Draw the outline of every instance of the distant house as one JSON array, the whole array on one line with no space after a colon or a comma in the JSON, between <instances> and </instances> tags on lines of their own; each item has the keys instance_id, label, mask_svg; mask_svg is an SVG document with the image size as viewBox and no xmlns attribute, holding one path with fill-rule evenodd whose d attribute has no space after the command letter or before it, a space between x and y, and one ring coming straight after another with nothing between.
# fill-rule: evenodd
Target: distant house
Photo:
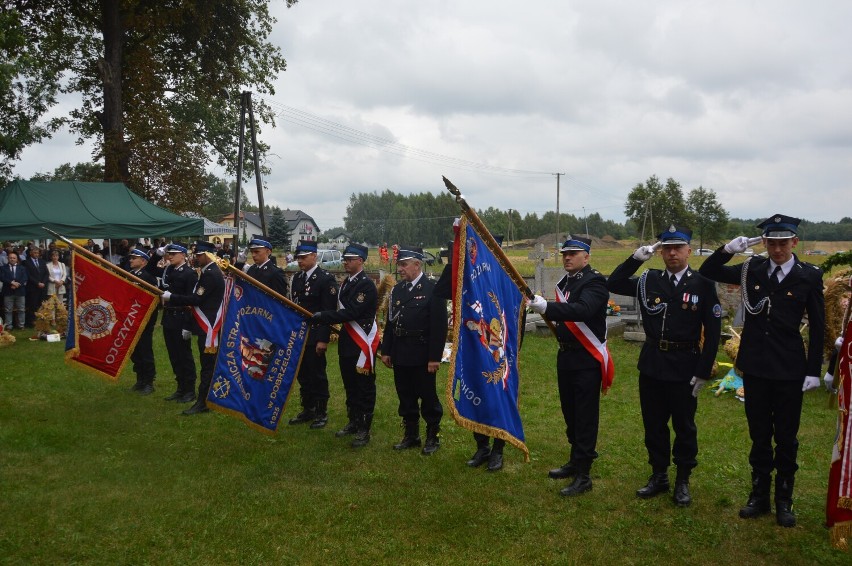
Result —
<instances>
[{"instance_id":1,"label":"distant house","mask_svg":"<svg viewBox=\"0 0 852 566\"><path fill-rule=\"evenodd\" d=\"M351 239L351 233L344 231L339 231L332 234L328 234L328 243L331 245L344 245L348 244Z\"/></svg>"},{"instance_id":2,"label":"distant house","mask_svg":"<svg viewBox=\"0 0 852 566\"><path fill-rule=\"evenodd\" d=\"M300 210L283 209L282 213L290 231L291 247L290 251L294 251L296 246L300 240L316 240L320 230L311 216ZM239 241L249 241L254 234L262 234L261 221L259 214L251 212L240 212L241 219L239 231ZM222 217L219 223L233 227L233 213ZM271 215L266 215L267 229L271 220Z\"/></svg>"}]
</instances>

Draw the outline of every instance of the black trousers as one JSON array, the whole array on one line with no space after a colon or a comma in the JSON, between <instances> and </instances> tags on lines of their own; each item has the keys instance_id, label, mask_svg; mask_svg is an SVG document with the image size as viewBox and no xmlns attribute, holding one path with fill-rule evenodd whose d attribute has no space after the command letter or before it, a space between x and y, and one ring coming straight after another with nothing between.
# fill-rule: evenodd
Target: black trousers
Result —
<instances>
[{"instance_id":1,"label":"black trousers","mask_svg":"<svg viewBox=\"0 0 852 566\"><path fill-rule=\"evenodd\" d=\"M398 414L407 422L417 422L421 414L426 423L431 425L440 423L443 413L443 409L436 391L436 373L429 373L426 365L412 366L402 366L394 363L394 380L399 402Z\"/></svg>"},{"instance_id":2,"label":"black trousers","mask_svg":"<svg viewBox=\"0 0 852 566\"><path fill-rule=\"evenodd\" d=\"M688 474L697 464L696 458L698 451L695 417L697 406L697 399L691 395L693 387L688 382L680 381L676 382L659 380L640 373L639 380L639 395L645 435L645 445L648 451L649 461L654 473L665 473L672 459L680 474ZM672 446L670 436L669 419L675 432L675 440Z\"/></svg>"},{"instance_id":3,"label":"black trousers","mask_svg":"<svg viewBox=\"0 0 852 566\"><path fill-rule=\"evenodd\" d=\"M743 378L745 397L745 409L752 446L749 458L750 465L755 473L761 475L769 475L774 468L780 476L793 477L798 468L797 462L798 442L797 435L800 423L803 396L802 387L803 380L785 380L767 379L746 374ZM772 444L773 436L775 441L774 458Z\"/></svg>"},{"instance_id":4,"label":"black trousers","mask_svg":"<svg viewBox=\"0 0 852 566\"><path fill-rule=\"evenodd\" d=\"M477 444L477 448L483 447L483 448L488 446L491 437L484 434L474 432L473 436ZM502 453L506 442L502 439L494 438L492 448L492 452Z\"/></svg>"},{"instance_id":5,"label":"black trousers","mask_svg":"<svg viewBox=\"0 0 852 566\"><path fill-rule=\"evenodd\" d=\"M580 468L588 470L597 455L596 449L599 421L599 409L601 382L600 367L571 371L564 369L557 369L559 394L562 412L566 426L566 435L571 446L570 461Z\"/></svg>"},{"instance_id":6,"label":"black trousers","mask_svg":"<svg viewBox=\"0 0 852 566\"><path fill-rule=\"evenodd\" d=\"M164 327L163 332L165 342L171 365L174 372L178 390L185 393L194 392L195 374L196 370L190 341L182 339L182 328Z\"/></svg>"},{"instance_id":7,"label":"black trousers","mask_svg":"<svg viewBox=\"0 0 852 566\"><path fill-rule=\"evenodd\" d=\"M40 308L46 297L46 288L39 288L36 282L26 284L25 298L25 323L28 328L34 326L36 318L36 313Z\"/></svg>"},{"instance_id":8,"label":"black trousers","mask_svg":"<svg viewBox=\"0 0 852 566\"><path fill-rule=\"evenodd\" d=\"M205 353L205 347L206 335L202 334L197 337L197 344L199 352L200 372L200 379L198 391L198 399L205 399L209 390L215 368L217 353ZM194 382L194 374L193 376L193 384Z\"/></svg>"},{"instance_id":9,"label":"black trousers","mask_svg":"<svg viewBox=\"0 0 852 566\"><path fill-rule=\"evenodd\" d=\"M142 331L130 358L133 364L133 370L137 377L137 383L148 385L152 385L156 375L155 362L152 343L154 327L156 326L157 316L156 309L152 314L147 325Z\"/></svg>"},{"instance_id":10,"label":"black trousers","mask_svg":"<svg viewBox=\"0 0 852 566\"><path fill-rule=\"evenodd\" d=\"M376 400L376 373L363 374L356 371L356 366L359 356L339 356L339 364L343 383L346 394L346 406L350 419L356 419L373 414Z\"/></svg>"},{"instance_id":11,"label":"black trousers","mask_svg":"<svg viewBox=\"0 0 852 566\"><path fill-rule=\"evenodd\" d=\"M299 384L302 407L307 408L314 408L319 401L327 401L329 397L329 386L326 369L327 361L325 353L317 356L316 349L316 343L307 345L300 363L299 371L297 375L297 380Z\"/></svg>"}]
</instances>

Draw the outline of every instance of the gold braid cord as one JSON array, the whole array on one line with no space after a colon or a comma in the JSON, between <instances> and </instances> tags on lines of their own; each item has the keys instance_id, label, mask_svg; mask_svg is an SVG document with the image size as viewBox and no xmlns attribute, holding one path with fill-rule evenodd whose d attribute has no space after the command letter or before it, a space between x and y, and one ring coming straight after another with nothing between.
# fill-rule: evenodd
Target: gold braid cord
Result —
<instances>
[{"instance_id":1,"label":"gold braid cord","mask_svg":"<svg viewBox=\"0 0 852 566\"><path fill-rule=\"evenodd\" d=\"M827 358L833 353L835 341L843 332L844 315L850 299L850 288L849 281L852 274L852 269L848 268L841 271L826 281L824 294L825 304L824 353Z\"/></svg>"}]
</instances>

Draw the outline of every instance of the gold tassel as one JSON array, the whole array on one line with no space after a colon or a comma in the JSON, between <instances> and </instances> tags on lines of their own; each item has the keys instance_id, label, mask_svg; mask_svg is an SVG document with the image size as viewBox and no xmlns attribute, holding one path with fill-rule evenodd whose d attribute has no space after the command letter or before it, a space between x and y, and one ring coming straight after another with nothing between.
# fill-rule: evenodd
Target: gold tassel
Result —
<instances>
[{"instance_id":1,"label":"gold tassel","mask_svg":"<svg viewBox=\"0 0 852 566\"><path fill-rule=\"evenodd\" d=\"M830 528L830 540L833 547L840 550L847 551L849 550L849 538L852 538L852 522L846 522L838 523Z\"/></svg>"}]
</instances>

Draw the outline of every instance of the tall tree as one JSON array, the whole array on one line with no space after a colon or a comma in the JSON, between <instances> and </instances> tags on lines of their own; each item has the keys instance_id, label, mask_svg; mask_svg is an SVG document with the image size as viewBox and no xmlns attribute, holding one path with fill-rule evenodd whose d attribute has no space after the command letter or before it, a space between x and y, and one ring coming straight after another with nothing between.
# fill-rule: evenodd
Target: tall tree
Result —
<instances>
[{"instance_id":1,"label":"tall tree","mask_svg":"<svg viewBox=\"0 0 852 566\"><path fill-rule=\"evenodd\" d=\"M700 243L699 247L704 248L704 242L718 240L724 237L728 223L729 215L722 205L718 201L715 192L711 189L705 189L701 186L690 191L685 205L692 217L691 225L698 233Z\"/></svg>"},{"instance_id":2,"label":"tall tree","mask_svg":"<svg viewBox=\"0 0 852 566\"><path fill-rule=\"evenodd\" d=\"M0 9L0 181L4 184L11 177L14 164L24 148L43 139L59 128L62 123L61 118L53 118L46 121L41 120L49 108L56 103L59 84L56 78L63 59L42 57L40 45L31 45L21 14L4 3Z\"/></svg>"},{"instance_id":3,"label":"tall tree","mask_svg":"<svg viewBox=\"0 0 852 566\"><path fill-rule=\"evenodd\" d=\"M286 66L279 49L267 42L275 19L270 17L266 0L176 0L168 3L137 0L1 0L4 12L18 12L26 38L24 52L39 61L57 61L52 87L81 94L83 104L69 115L71 129L82 139L94 138L98 143L95 159L104 158L104 180L126 182L133 190L152 201L177 210L195 210L205 187L205 169L212 151L218 164L235 172L239 114L237 102L241 89L250 89L261 94L274 94L272 81ZM274 114L262 100L255 99L257 123L272 124ZM268 148L260 142L262 156Z\"/></svg>"},{"instance_id":4,"label":"tall tree","mask_svg":"<svg viewBox=\"0 0 852 566\"><path fill-rule=\"evenodd\" d=\"M638 235L642 235L646 241L655 238L656 234L672 224L679 225L689 224L690 215L686 208L683 194L680 184L670 177L663 186L656 176L652 175L645 183L639 183L630 191L625 207L625 215L636 224L640 231Z\"/></svg>"},{"instance_id":5,"label":"tall tree","mask_svg":"<svg viewBox=\"0 0 852 566\"><path fill-rule=\"evenodd\" d=\"M291 242L290 231L281 209L277 207L272 210L269 228L269 234L270 242L274 248L289 251L291 247Z\"/></svg>"}]
</instances>

